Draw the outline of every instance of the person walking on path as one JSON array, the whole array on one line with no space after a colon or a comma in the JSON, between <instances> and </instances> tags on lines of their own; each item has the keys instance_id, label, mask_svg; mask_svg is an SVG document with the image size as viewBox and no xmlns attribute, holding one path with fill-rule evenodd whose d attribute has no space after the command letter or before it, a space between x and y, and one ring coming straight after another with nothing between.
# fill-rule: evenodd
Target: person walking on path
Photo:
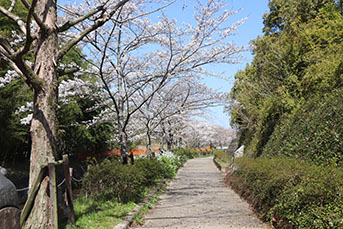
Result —
<instances>
[{"instance_id":1,"label":"person walking on path","mask_svg":"<svg viewBox=\"0 0 343 229\"><path fill-rule=\"evenodd\" d=\"M254 214L247 203L243 200L232 190L224 184L223 180L225 175L217 170L212 161L212 157L189 160L185 165L178 173L176 177L167 187L165 192L160 196L160 200L152 211L145 216L144 225L134 228L228 228L268 228L267 225L263 224Z\"/></svg>"}]
</instances>

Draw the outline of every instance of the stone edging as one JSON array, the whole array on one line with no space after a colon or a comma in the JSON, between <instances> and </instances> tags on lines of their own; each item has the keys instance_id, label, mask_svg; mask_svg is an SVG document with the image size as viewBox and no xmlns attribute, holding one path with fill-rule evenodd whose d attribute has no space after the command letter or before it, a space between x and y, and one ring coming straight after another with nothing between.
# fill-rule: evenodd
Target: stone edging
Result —
<instances>
[{"instance_id":1,"label":"stone edging","mask_svg":"<svg viewBox=\"0 0 343 229\"><path fill-rule=\"evenodd\" d=\"M115 226L114 225L113 229L127 229L133 223L134 219L135 216L144 205L148 203L148 202L152 197L152 196L160 190L165 183L166 185L166 180L162 180L155 188L151 190L149 194L145 197L144 201L136 205L136 207L129 213L128 214L125 219Z\"/></svg>"},{"instance_id":2,"label":"stone edging","mask_svg":"<svg viewBox=\"0 0 343 229\"><path fill-rule=\"evenodd\" d=\"M222 167L219 162L214 158L216 157L213 157L213 161L215 165L218 169L218 170L222 172L227 173L229 172L229 168L227 167Z\"/></svg>"}]
</instances>

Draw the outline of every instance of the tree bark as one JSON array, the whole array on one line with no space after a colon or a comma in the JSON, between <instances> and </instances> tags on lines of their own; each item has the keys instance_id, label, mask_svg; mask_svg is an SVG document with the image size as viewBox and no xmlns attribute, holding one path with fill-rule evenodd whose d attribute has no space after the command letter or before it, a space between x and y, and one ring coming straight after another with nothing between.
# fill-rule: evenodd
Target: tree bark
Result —
<instances>
[{"instance_id":1,"label":"tree bark","mask_svg":"<svg viewBox=\"0 0 343 229\"><path fill-rule=\"evenodd\" d=\"M119 127L119 139L121 148L120 150L121 156L121 160L122 164L128 164L128 137L126 133L123 129Z\"/></svg>"},{"instance_id":2,"label":"tree bark","mask_svg":"<svg viewBox=\"0 0 343 229\"><path fill-rule=\"evenodd\" d=\"M154 153L152 151L151 144L152 146L151 136L151 132L150 128L149 123L147 123L146 128L147 132L146 130L146 147L147 155L153 157L155 157Z\"/></svg>"},{"instance_id":3,"label":"tree bark","mask_svg":"<svg viewBox=\"0 0 343 229\"><path fill-rule=\"evenodd\" d=\"M164 147L166 138L167 133L166 135L166 130L163 122L161 122L161 129L160 144L160 150L164 151L165 149Z\"/></svg>"},{"instance_id":4,"label":"tree bark","mask_svg":"<svg viewBox=\"0 0 343 229\"><path fill-rule=\"evenodd\" d=\"M34 64L34 71L44 82L41 89L34 88L34 96L33 117L30 130L32 141L30 165L30 179L29 186L31 187L38 174L41 165L55 161L57 155L56 146L57 121L56 117L57 99L57 87L56 64L56 59L58 51L57 35L56 28L56 3L52 0L38 0L35 11L41 20L45 25L47 29L39 28L38 37L34 52L35 59ZM50 199L46 192L48 185L48 177L44 178L37 195L36 200L28 219L25 224L25 228L49 228L51 218L49 212L49 207Z\"/></svg>"},{"instance_id":5,"label":"tree bark","mask_svg":"<svg viewBox=\"0 0 343 229\"><path fill-rule=\"evenodd\" d=\"M169 151L171 151L173 142L173 134L171 130L168 130L167 145L168 152Z\"/></svg>"}]
</instances>

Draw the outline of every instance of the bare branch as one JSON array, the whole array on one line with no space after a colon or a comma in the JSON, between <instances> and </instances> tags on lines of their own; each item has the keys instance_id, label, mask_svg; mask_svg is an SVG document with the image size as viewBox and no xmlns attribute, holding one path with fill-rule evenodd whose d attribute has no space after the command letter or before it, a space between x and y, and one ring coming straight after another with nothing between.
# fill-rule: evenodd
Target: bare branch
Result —
<instances>
[{"instance_id":1,"label":"bare branch","mask_svg":"<svg viewBox=\"0 0 343 229\"><path fill-rule=\"evenodd\" d=\"M0 47L2 47L2 49L0 53L1 53L7 57L9 59L13 59L14 54L14 50L11 47L7 39L5 38L0 34Z\"/></svg>"},{"instance_id":2,"label":"bare branch","mask_svg":"<svg viewBox=\"0 0 343 229\"><path fill-rule=\"evenodd\" d=\"M70 14L71 15L76 15L80 17L82 15L76 12L72 11L69 9L59 4L57 4L57 6L64 10L66 12Z\"/></svg>"},{"instance_id":3,"label":"bare branch","mask_svg":"<svg viewBox=\"0 0 343 229\"><path fill-rule=\"evenodd\" d=\"M40 19L37 14L33 11L36 5L37 1L38 0L33 0L31 4L30 4L25 0L21 0L21 1L24 5L29 11L32 9L32 15L34 18L39 27L44 31L48 31L48 29L45 25Z\"/></svg>"},{"instance_id":4,"label":"bare branch","mask_svg":"<svg viewBox=\"0 0 343 229\"><path fill-rule=\"evenodd\" d=\"M10 66L18 75L24 79L26 78L21 71L15 64L14 62L7 58L5 60L6 64Z\"/></svg>"},{"instance_id":5,"label":"bare branch","mask_svg":"<svg viewBox=\"0 0 343 229\"><path fill-rule=\"evenodd\" d=\"M9 9L8 10L10 13L12 11L15 5L16 1L17 0L11 0L11 4Z\"/></svg>"},{"instance_id":6,"label":"bare branch","mask_svg":"<svg viewBox=\"0 0 343 229\"><path fill-rule=\"evenodd\" d=\"M37 2L37 0L33 0L27 16L26 23L26 41L24 46L20 49L19 49L15 55L16 55L16 58L20 58L27 53L30 49L31 45L33 41L30 30L31 30L30 25L31 18L34 12L34 8Z\"/></svg>"},{"instance_id":7,"label":"bare branch","mask_svg":"<svg viewBox=\"0 0 343 229\"><path fill-rule=\"evenodd\" d=\"M166 8L175 2L177 1L175 0L174 0L168 4L165 5L161 7L151 11L141 14L131 18L129 18L125 20L120 22L121 23L125 23L132 20L145 16L155 13L162 10L162 9ZM117 22L119 21L114 21Z\"/></svg>"},{"instance_id":8,"label":"bare branch","mask_svg":"<svg viewBox=\"0 0 343 229\"><path fill-rule=\"evenodd\" d=\"M58 69L57 68L57 73L60 77L61 76L68 74L72 74L77 72L81 69L78 67L68 67L70 68Z\"/></svg>"},{"instance_id":9,"label":"bare branch","mask_svg":"<svg viewBox=\"0 0 343 229\"><path fill-rule=\"evenodd\" d=\"M92 10L88 13L84 15L83 15L76 19L72 21L67 21L65 24L58 28L58 32L63 32L67 30L73 26L81 22L99 12L103 10L104 9L103 6L100 6Z\"/></svg>"},{"instance_id":10,"label":"bare branch","mask_svg":"<svg viewBox=\"0 0 343 229\"><path fill-rule=\"evenodd\" d=\"M7 10L0 6L0 12L13 21L17 24L21 31L22 32L25 34L26 34L26 30L25 23L20 17Z\"/></svg>"},{"instance_id":11,"label":"bare branch","mask_svg":"<svg viewBox=\"0 0 343 229\"><path fill-rule=\"evenodd\" d=\"M66 44L59 52L57 58L57 60L59 60L76 44L80 41L86 36L90 33L92 32L103 25L108 21L109 21L114 14L130 0L123 0L119 2L109 14L105 15L103 15L103 17L99 19L91 26L86 29L77 36L71 41Z\"/></svg>"},{"instance_id":12,"label":"bare branch","mask_svg":"<svg viewBox=\"0 0 343 229\"><path fill-rule=\"evenodd\" d=\"M25 78L29 85L36 89L37 90L41 90L42 86L44 83L34 72L23 60L21 56L16 55L14 51L10 46L7 40L0 35L0 52L5 58L5 59L12 68L21 76Z\"/></svg>"}]
</instances>

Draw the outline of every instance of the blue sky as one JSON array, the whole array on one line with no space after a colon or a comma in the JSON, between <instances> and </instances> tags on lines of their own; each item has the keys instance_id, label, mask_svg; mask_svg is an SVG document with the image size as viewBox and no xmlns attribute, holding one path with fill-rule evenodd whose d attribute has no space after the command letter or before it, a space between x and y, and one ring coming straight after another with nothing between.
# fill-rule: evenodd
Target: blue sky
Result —
<instances>
[{"instance_id":1,"label":"blue sky","mask_svg":"<svg viewBox=\"0 0 343 229\"><path fill-rule=\"evenodd\" d=\"M255 39L258 35L262 35L263 22L262 17L264 13L268 12L268 0L227 0L226 8L229 10L237 10L241 8L243 9L239 13L233 16L233 22L245 17L248 17L247 21L239 27L238 35L232 37L232 41L240 45L248 46L250 40ZM219 68L223 68L218 71L225 71L230 78L228 81L217 79L212 78L206 79L206 85L212 88L217 89L221 91L228 92L230 91L234 81L234 76L236 72L240 70L245 68L246 64L251 62L253 58L250 52L245 52L247 53L243 53L244 57L241 64L229 65L223 65ZM223 107L210 108L210 118L209 122L217 124L225 128L230 128L229 124L230 120L229 116L223 113Z\"/></svg>"}]
</instances>

